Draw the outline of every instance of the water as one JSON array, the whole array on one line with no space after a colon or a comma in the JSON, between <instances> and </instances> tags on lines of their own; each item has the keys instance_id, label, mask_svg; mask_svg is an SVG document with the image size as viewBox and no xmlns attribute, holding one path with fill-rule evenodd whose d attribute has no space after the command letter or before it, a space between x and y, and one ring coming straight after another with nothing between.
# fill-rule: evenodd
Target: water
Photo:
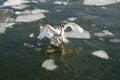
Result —
<instances>
[{"instance_id":1,"label":"water","mask_svg":"<svg viewBox=\"0 0 120 80\"><path fill-rule=\"evenodd\" d=\"M69 5L60 4L56 4L52 3L56 0L46 1L47 2L42 2L42 0L35 0L39 2L34 3L32 2L25 4L30 7L20 9L16 9L10 6L8 7L2 7L2 10L0 10L0 23L1 21L0 30L0 80L118 80L120 77L120 40L119 42L120 36L120 30L119 26L120 18L119 16L120 12L119 7L120 9L120 3L113 4L104 6L103 7L91 6L86 6L82 4L82 0L70 0L68 4ZM37 39L37 37L39 33L39 27L40 25L49 24L56 26L61 25L59 24L64 23L70 21L70 18L74 18L76 19L71 22L74 22L80 25L81 27L90 32L91 36L91 38L87 40L85 39L69 39L71 43L65 44L63 48L50 48L48 44L48 41L45 39L41 41ZM28 10L32 10L35 9L42 9L47 10L50 12L42 13L47 17L30 22L16 22L14 17L19 16L13 12L20 11ZM49 59L53 59L55 61L55 65L57 65L57 68L52 71L50 70L46 70L45 68L41 67L44 61ZM92 55L91 53L98 50L102 50L106 51L110 58L108 60L97 57ZM108 35L100 37L95 35L95 33L102 33L103 30L107 30L115 35ZM10 27L6 27L7 23L12 23L15 22L15 24ZM111 39L117 39L117 41L115 41L111 42ZM29 37L29 35L34 33L33 37ZM1 5L5 1L1 0ZM11 17L10 21L6 18ZM10 10L12 9L13 11ZM4 32L3 30L4 27Z\"/></svg>"}]
</instances>

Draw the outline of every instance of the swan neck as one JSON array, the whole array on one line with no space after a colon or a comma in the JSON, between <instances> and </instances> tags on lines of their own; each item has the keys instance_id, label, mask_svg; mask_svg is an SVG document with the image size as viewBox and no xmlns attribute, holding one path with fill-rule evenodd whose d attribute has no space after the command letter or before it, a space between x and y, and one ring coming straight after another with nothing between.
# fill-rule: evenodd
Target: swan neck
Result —
<instances>
[{"instance_id":1,"label":"swan neck","mask_svg":"<svg viewBox=\"0 0 120 80\"><path fill-rule=\"evenodd\" d=\"M62 36L63 32L63 28L61 26L60 36Z\"/></svg>"}]
</instances>

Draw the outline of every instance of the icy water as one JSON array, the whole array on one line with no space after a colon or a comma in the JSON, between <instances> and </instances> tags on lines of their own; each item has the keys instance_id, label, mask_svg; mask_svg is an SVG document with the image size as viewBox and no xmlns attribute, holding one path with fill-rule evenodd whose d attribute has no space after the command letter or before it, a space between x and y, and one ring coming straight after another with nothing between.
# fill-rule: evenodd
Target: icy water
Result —
<instances>
[{"instance_id":1,"label":"icy water","mask_svg":"<svg viewBox=\"0 0 120 80\"><path fill-rule=\"evenodd\" d=\"M32 1L30 2L25 4L27 7L20 9L9 6L5 7L2 6L0 10L0 80L119 80L120 78L120 3L113 4L100 7L101 6L87 6L82 4L82 0L70 0L67 5L66 3L55 2L55 0L29 0L27 1ZM63 46L65 47L59 48L50 48L46 39L42 40L41 41L37 39L37 37L39 33L39 26L41 25L50 24L54 26L58 26L62 23L66 23L67 22L74 22L80 25L81 27L90 32L92 38L88 39L69 39L70 41L71 42ZM27 20L16 20L18 15L14 12L18 11L33 10L36 9L42 9L47 11L43 11L44 16L40 17L38 16L32 21L28 21L33 19L34 18L30 16ZM109 55L109 59L103 59L92 55L92 52L97 51L99 50L103 50ZM54 68L53 70L45 69L42 65L45 60L48 60L51 59L54 61L53 66L54 64ZM7 0L0 0L1 5ZM13 25L12 26L8 26L8 22L9 23L11 23L9 25ZM37 1L35 2L31 2L33 1Z\"/></svg>"}]
</instances>

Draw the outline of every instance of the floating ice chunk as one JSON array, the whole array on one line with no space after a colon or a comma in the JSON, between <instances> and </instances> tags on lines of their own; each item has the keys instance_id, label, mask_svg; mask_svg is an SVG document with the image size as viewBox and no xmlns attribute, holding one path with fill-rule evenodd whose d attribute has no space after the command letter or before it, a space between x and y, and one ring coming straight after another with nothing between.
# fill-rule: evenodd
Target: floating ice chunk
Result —
<instances>
[{"instance_id":1,"label":"floating ice chunk","mask_svg":"<svg viewBox=\"0 0 120 80\"><path fill-rule=\"evenodd\" d=\"M40 3L38 2L44 3L48 1L46 0L31 0L31 2L36 3Z\"/></svg>"},{"instance_id":2,"label":"floating ice chunk","mask_svg":"<svg viewBox=\"0 0 120 80\"><path fill-rule=\"evenodd\" d=\"M96 27L96 24L91 24L91 27Z\"/></svg>"},{"instance_id":3,"label":"floating ice chunk","mask_svg":"<svg viewBox=\"0 0 120 80\"><path fill-rule=\"evenodd\" d=\"M97 37L102 37L107 35L103 33L96 33L93 35L99 36Z\"/></svg>"},{"instance_id":4,"label":"floating ice chunk","mask_svg":"<svg viewBox=\"0 0 120 80\"><path fill-rule=\"evenodd\" d=\"M66 1L54 1L54 4L58 4L59 5L63 4L64 5L68 5L68 2Z\"/></svg>"},{"instance_id":5,"label":"floating ice chunk","mask_svg":"<svg viewBox=\"0 0 120 80\"><path fill-rule=\"evenodd\" d=\"M95 33L93 34L99 37L107 36L111 36L115 35L107 30L103 30L104 31L97 33Z\"/></svg>"},{"instance_id":6,"label":"floating ice chunk","mask_svg":"<svg viewBox=\"0 0 120 80\"><path fill-rule=\"evenodd\" d=\"M32 14L44 13L48 13L50 11L43 9L34 9L36 10L32 10Z\"/></svg>"},{"instance_id":7,"label":"floating ice chunk","mask_svg":"<svg viewBox=\"0 0 120 80\"><path fill-rule=\"evenodd\" d=\"M33 14L46 13L50 11L43 9L36 9L34 10L30 10L20 11L16 11L15 14L18 15L22 15L29 14Z\"/></svg>"},{"instance_id":8,"label":"floating ice chunk","mask_svg":"<svg viewBox=\"0 0 120 80\"><path fill-rule=\"evenodd\" d=\"M24 11L16 11L15 14L20 15L33 14L31 12L33 11L27 10Z\"/></svg>"},{"instance_id":9,"label":"floating ice chunk","mask_svg":"<svg viewBox=\"0 0 120 80\"><path fill-rule=\"evenodd\" d=\"M54 70L59 66L55 65L55 61L52 59L48 59L46 60L42 63L41 67L45 68L47 70L53 71Z\"/></svg>"},{"instance_id":10,"label":"floating ice chunk","mask_svg":"<svg viewBox=\"0 0 120 80\"><path fill-rule=\"evenodd\" d=\"M22 13L18 11L15 12L16 15L20 15Z\"/></svg>"},{"instance_id":11,"label":"floating ice chunk","mask_svg":"<svg viewBox=\"0 0 120 80\"><path fill-rule=\"evenodd\" d=\"M14 23L0 23L0 35L1 33L5 33L5 32L7 28L8 27L12 28L12 25L16 24Z\"/></svg>"},{"instance_id":12,"label":"floating ice chunk","mask_svg":"<svg viewBox=\"0 0 120 80\"><path fill-rule=\"evenodd\" d=\"M107 5L115 3L119 3L120 1L120 0L84 0L83 3L85 5L93 5L100 6Z\"/></svg>"},{"instance_id":13,"label":"floating ice chunk","mask_svg":"<svg viewBox=\"0 0 120 80\"><path fill-rule=\"evenodd\" d=\"M19 5L23 3L28 3L30 1L24 0L8 0L2 4L5 6L8 6Z\"/></svg>"},{"instance_id":14,"label":"floating ice chunk","mask_svg":"<svg viewBox=\"0 0 120 80\"><path fill-rule=\"evenodd\" d=\"M50 12L48 10L40 9L37 9L33 10L27 10L20 12L18 11L14 13L19 16L16 17L16 22L30 22L35 21L46 17L45 16L43 13Z\"/></svg>"},{"instance_id":15,"label":"floating ice chunk","mask_svg":"<svg viewBox=\"0 0 120 80\"><path fill-rule=\"evenodd\" d=\"M70 21L74 21L78 18L74 17L71 17L67 19Z\"/></svg>"},{"instance_id":16,"label":"floating ice chunk","mask_svg":"<svg viewBox=\"0 0 120 80\"><path fill-rule=\"evenodd\" d=\"M64 1L63 4L64 5L68 5L68 2Z\"/></svg>"},{"instance_id":17,"label":"floating ice chunk","mask_svg":"<svg viewBox=\"0 0 120 80\"><path fill-rule=\"evenodd\" d=\"M62 1L55 1L54 4L62 4Z\"/></svg>"},{"instance_id":18,"label":"floating ice chunk","mask_svg":"<svg viewBox=\"0 0 120 80\"><path fill-rule=\"evenodd\" d=\"M44 43L35 43L39 46L40 46Z\"/></svg>"},{"instance_id":19,"label":"floating ice chunk","mask_svg":"<svg viewBox=\"0 0 120 80\"><path fill-rule=\"evenodd\" d=\"M21 15L16 17L16 22L30 22L35 21L46 17L45 16L43 13L38 13L40 14L31 14Z\"/></svg>"},{"instance_id":20,"label":"floating ice chunk","mask_svg":"<svg viewBox=\"0 0 120 80\"><path fill-rule=\"evenodd\" d=\"M105 35L111 35L109 36L115 35L107 30L103 30L103 33L107 34Z\"/></svg>"},{"instance_id":21,"label":"floating ice chunk","mask_svg":"<svg viewBox=\"0 0 120 80\"><path fill-rule=\"evenodd\" d=\"M34 37L34 33L32 33L28 36L31 38Z\"/></svg>"},{"instance_id":22,"label":"floating ice chunk","mask_svg":"<svg viewBox=\"0 0 120 80\"><path fill-rule=\"evenodd\" d=\"M33 50L37 51L41 51L43 49L41 48L36 48Z\"/></svg>"},{"instance_id":23,"label":"floating ice chunk","mask_svg":"<svg viewBox=\"0 0 120 80\"><path fill-rule=\"evenodd\" d=\"M47 49L46 52L49 53L55 52L55 49Z\"/></svg>"},{"instance_id":24,"label":"floating ice chunk","mask_svg":"<svg viewBox=\"0 0 120 80\"><path fill-rule=\"evenodd\" d=\"M69 23L69 21L68 20L64 20L61 22L65 23Z\"/></svg>"},{"instance_id":25,"label":"floating ice chunk","mask_svg":"<svg viewBox=\"0 0 120 80\"><path fill-rule=\"evenodd\" d=\"M15 5L11 6L12 8L17 9L23 9L29 7L29 5L26 5L22 4L20 5Z\"/></svg>"},{"instance_id":26,"label":"floating ice chunk","mask_svg":"<svg viewBox=\"0 0 120 80\"><path fill-rule=\"evenodd\" d=\"M13 25L16 23L12 22L14 23L7 23L6 27L13 28Z\"/></svg>"},{"instance_id":27,"label":"floating ice chunk","mask_svg":"<svg viewBox=\"0 0 120 80\"><path fill-rule=\"evenodd\" d=\"M5 33L6 28L1 28L0 26L0 34Z\"/></svg>"},{"instance_id":28,"label":"floating ice chunk","mask_svg":"<svg viewBox=\"0 0 120 80\"><path fill-rule=\"evenodd\" d=\"M29 43L26 43L26 41L23 45L29 48L33 48L35 46Z\"/></svg>"},{"instance_id":29,"label":"floating ice chunk","mask_svg":"<svg viewBox=\"0 0 120 80\"><path fill-rule=\"evenodd\" d=\"M37 0L44 3L48 1L46 0Z\"/></svg>"},{"instance_id":30,"label":"floating ice chunk","mask_svg":"<svg viewBox=\"0 0 120 80\"><path fill-rule=\"evenodd\" d=\"M30 1L26 0L8 0L2 4L4 5L2 6L10 6L15 9L23 9L27 7L29 7L29 5L24 4L26 3L30 3Z\"/></svg>"},{"instance_id":31,"label":"floating ice chunk","mask_svg":"<svg viewBox=\"0 0 120 80\"><path fill-rule=\"evenodd\" d=\"M101 41L106 41L102 38L97 38Z\"/></svg>"},{"instance_id":32,"label":"floating ice chunk","mask_svg":"<svg viewBox=\"0 0 120 80\"><path fill-rule=\"evenodd\" d=\"M97 50L99 51L95 51L91 54L93 55L103 59L109 59L109 56L108 55L105 51L101 50Z\"/></svg>"},{"instance_id":33,"label":"floating ice chunk","mask_svg":"<svg viewBox=\"0 0 120 80\"><path fill-rule=\"evenodd\" d=\"M110 42L119 43L120 43L120 39L116 38L114 39L110 39Z\"/></svg>"},{"instance_id":34,"label":"floating ice chunk","mask_svg":"<svg viewBox=\"0 0 120 80\"><path fill-rule=\"evenodd\" d=\"M108 9L105 7L100 7L103 9Z\"/></svg>"}]
</instances>

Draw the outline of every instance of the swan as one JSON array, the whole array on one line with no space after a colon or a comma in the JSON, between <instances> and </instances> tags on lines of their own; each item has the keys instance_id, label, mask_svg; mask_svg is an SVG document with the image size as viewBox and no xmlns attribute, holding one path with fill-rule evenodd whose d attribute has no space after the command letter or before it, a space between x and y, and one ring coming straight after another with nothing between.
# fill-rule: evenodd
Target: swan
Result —
<instances>
[{"instance_id":1,"label":"swan","mask_svg":"<svg viewBox=\"0 0 120 80\"><path fill-rule=\"evenodd\" d=\"M48 24L43 27L44 26L40 26L40 32L38 36L38 40L39 38L40 40L46 37L47 38L49 39L51 44L55 46L60 46L61 44L65 44L69 42L70 41L66 38L80 38L89 39L90 37L90 33L89 32L85 30L77 24L75 23L65 23L67 24L63 24L59 27L55 28ZM70 31L66 30L69 28L70 28Z\"/></svg>"},{"instance_id":2,"label":"swan","mask_svg":"<svg viewBox=\"0 0 120 80\"><path fill-rule=\"evenodd\" d=\"M38 36L38 40L39 38L40 40L46 37L47 38L49 39L51 44L55 46L59 46L64 43L65 43L65 44L69 42L64 36L64 26L62 25L59 27L55 28L48 24L46 25L43 27L44 26L40 26L40 32Z\"/></svg>"}]
</instances>

